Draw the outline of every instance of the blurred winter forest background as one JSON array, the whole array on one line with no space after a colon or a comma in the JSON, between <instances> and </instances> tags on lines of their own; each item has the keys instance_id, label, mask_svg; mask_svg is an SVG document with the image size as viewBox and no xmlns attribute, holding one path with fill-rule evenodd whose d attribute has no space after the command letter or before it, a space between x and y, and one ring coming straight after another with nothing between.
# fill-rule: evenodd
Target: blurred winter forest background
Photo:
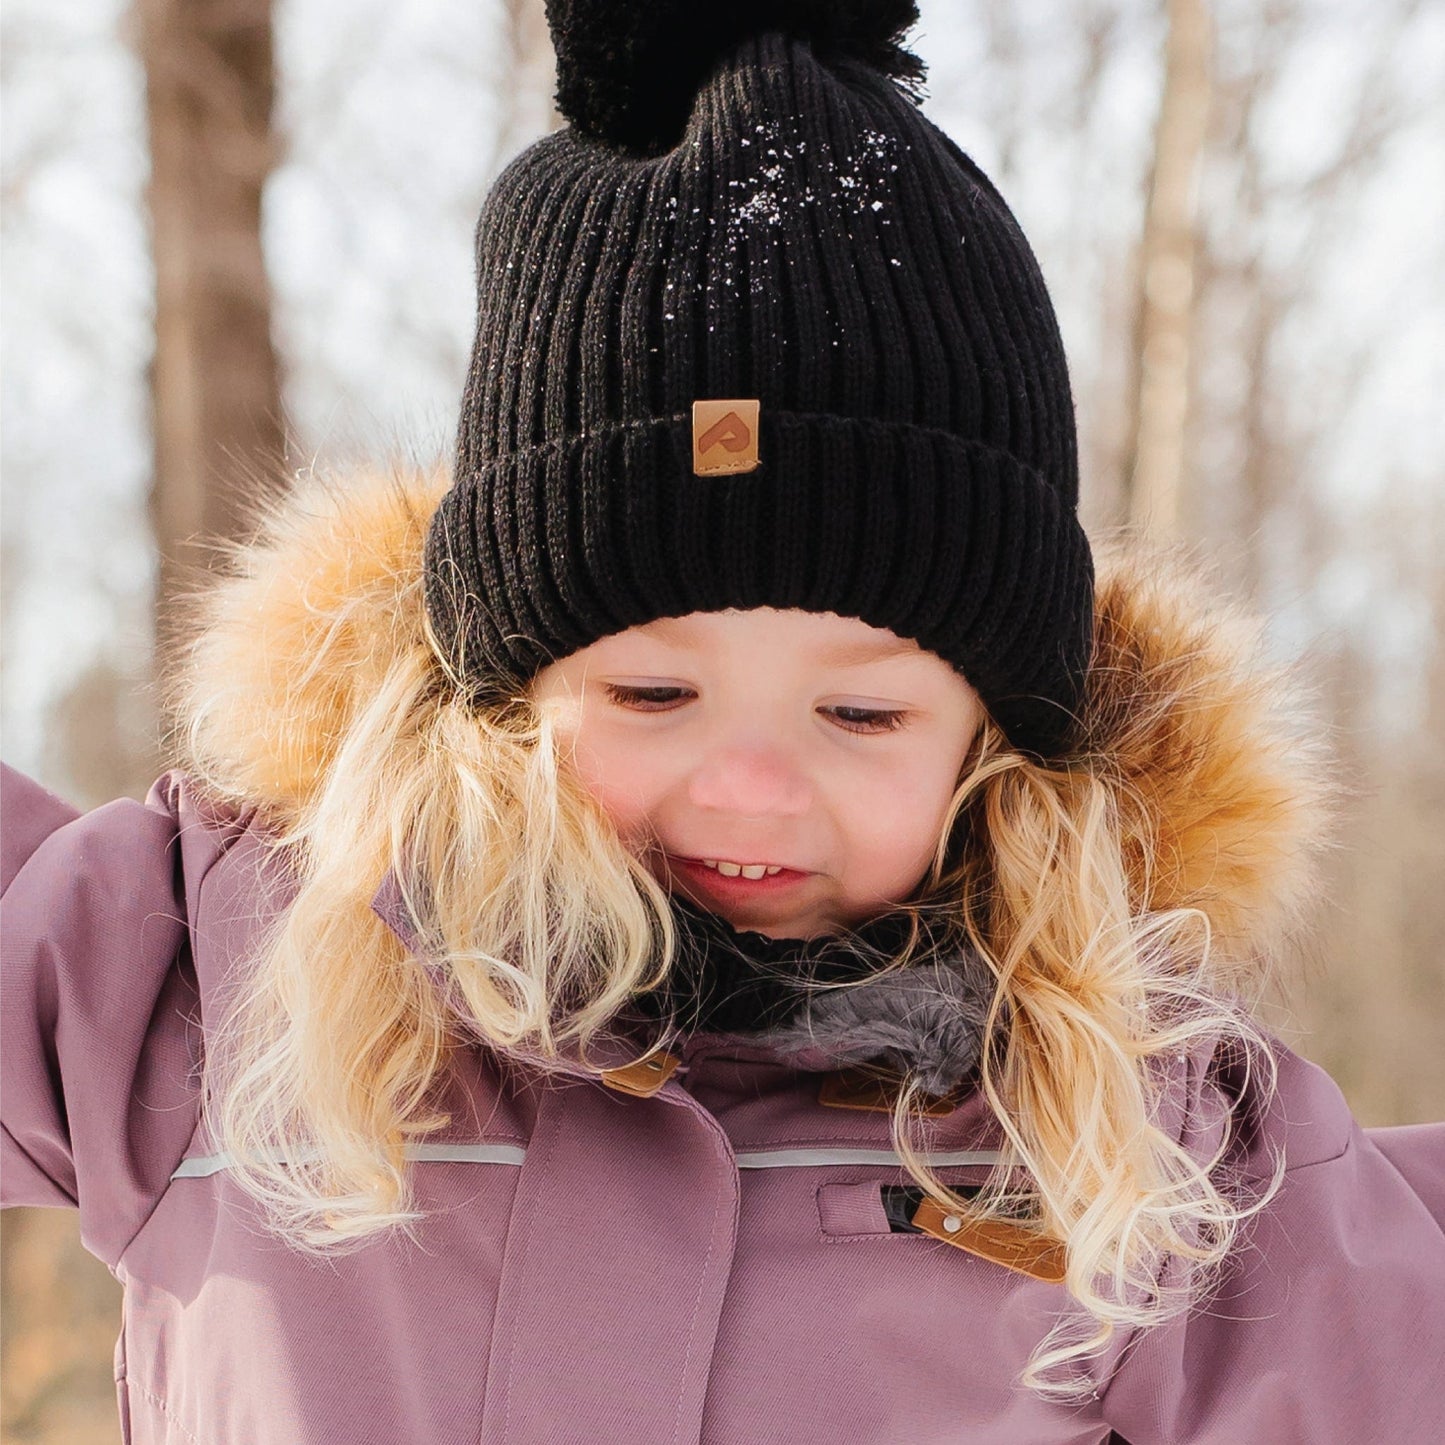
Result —
<instances>
[{"instance_id":1,"label":"blurred winter forest background","mask_svg":"<svg viewBox=\"0 0 1445 1445\"><path fill-rule=\"evenodd\" d=\"M1062 320L1081 424L1085 523L1100 529L1131 521L1192 542L1268 619L1269 648L1305 670L1350 792L1320 916L1282 968L1269 1022L1337 1077L1366 1124L1445 1116L1445 404L1445 6L1417 0L924 0L915 46L931 67L927 110L998 182L1038 253ZM160 767L151 684L157 629L174 589L210 556L197 539L237 527L237 498L290 472L380 458L445 456L471 336L471 233L483 190L508 157L555 121L540 0L6 0L0 27L3 92L3 755L82 806L145 790ZM70 1216L20 1211L5 1221L4 1439L66 1445L117 1439L109 1361L117 1326L118 1286L77 1244Z\"/></svg>"}]
</instances>

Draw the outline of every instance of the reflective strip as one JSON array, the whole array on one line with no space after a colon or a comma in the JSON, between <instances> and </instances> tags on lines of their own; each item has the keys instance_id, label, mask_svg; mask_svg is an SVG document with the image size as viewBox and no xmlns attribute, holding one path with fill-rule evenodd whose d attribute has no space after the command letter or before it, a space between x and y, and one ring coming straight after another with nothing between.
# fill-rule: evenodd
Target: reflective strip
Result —
<instances>
[{"instance_id":1,"label":"reflective strip","mask_svg":"<svg viewBox=\"0 0 1445 1445\"><path fill-rule=\"evenodd\" d=\"M735 1158L739 1168L814 1167L828 1165L856 1164L906 1167L900 1155L891 1149L825 1147L817 1148L802 1147L787 1149L738 1153ZM963 1150L921 1154L923 1161L931 1167L968 1166L973 1165L984 1166L998 1164L1003 1156L997 1151Z\"/></svg>"},{"instance_id":2,"label":"reflective strip","mask_svg":"<svg viewBox=\"0 0 1445 1445\"><path fill-rule=\"evenodd\" d=\"M404 1146L404 1159L423 1162L495 1163L521 1165L525 1158L525 1147L512 1144L459 1143L425 1143ZM211 1176L233 1166L233 1160L227 1152L184 1159L170 1178L174 1179ZM307 1151L303 1158L315 1158L315 1151Z\"/></svg>"},{"instance_id":3,"label":"reflective strip","mask_svg":"<svg viewBox=\"0 0 1445 1445\"><path fill-rule=\"evenodd\" d=\"M868 1165L904 1167L903 1158L892 1149L827 1147L796 1147L787 1149L738 1153L735 1158L739 1169L756 1169L842 1165ZM513 1144L459 1143L408 1144L404 1150L404 1159L421 1162L490 1163L521 1165L525 1158L525 1147ZM1001 1162L999 1152L963 1150L928 1154L921 1156L930 1167L987 1166ZM209 1177L234 1165L228 1153L186 1158L173 1173L171 1179ZM315 1157L310 1150L304 1157Z\"/></svg>"},{"instance_id":4,"label":"reflective strip","mask_svg":"<svg viewBox=\"0 0 1445 1445\"><path fill-rule=\"evenodd\" d=\"M524 1146L512 1144L431 1143L405 1146L404 1158L428 1162L464 1162L521 1164L525 1161L526 1150Z\"/></svg>"}]
</instances>

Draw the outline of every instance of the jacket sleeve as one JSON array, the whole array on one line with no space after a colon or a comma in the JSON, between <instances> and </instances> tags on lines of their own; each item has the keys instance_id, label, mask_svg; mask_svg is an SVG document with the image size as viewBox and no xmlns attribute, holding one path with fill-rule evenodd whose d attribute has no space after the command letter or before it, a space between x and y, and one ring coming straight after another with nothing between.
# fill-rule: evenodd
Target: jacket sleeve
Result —
<instances>
[{"instance_id":1,"label":"jacket sleeve","mask_svg":"<svg viewBox=\"0 0 1445 1445\"><path fill-rule=\"evenodd\" d=\"M1438 1441L1445 1386L1445 1124L1373 1131L1361 1129L1329 1075L1278 1045L1278 1090L1246 1137L1242 1173L1268 1177L1273 1159L1282 1152L1287 1173L1272 1201L1248 1223L1216 1288L1189 1314L1131 1339L1103 1395L1105 1419L1131 1445L1257 1441L1280 1445L1329 1445L1378 1440L1407 1445Z\"/></svg>"},{"instance_id":2,"label":"jacket sleeve","mask_svg":"<svg viewBox=\"0 0 1445 1445\"><path fill-rule=\"evenodd\" d=\"M195 1127L197 1095L192 1074L199 1057L195 976L190 961L190 920L202 878L221 848L221 837L202 825L186 826L183 778L170 772L157 781L143 804L126 798L82 814L16 771L0 764L0 1120L0 1199L5 1204L77 1207L85 1246L112 1267L159 1198Z\"/></svg>"}]
</instances>

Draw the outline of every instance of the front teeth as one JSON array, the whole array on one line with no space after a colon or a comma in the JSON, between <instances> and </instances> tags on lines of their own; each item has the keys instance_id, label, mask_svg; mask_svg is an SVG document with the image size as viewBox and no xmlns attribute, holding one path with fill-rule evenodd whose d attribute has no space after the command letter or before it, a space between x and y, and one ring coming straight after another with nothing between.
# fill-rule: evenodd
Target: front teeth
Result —
<instances>
[{"instance_id":1,"label":"front teeth","mask_svg":"<svg viewBox=\"0 0 1445 1445\"><path fill-rule=\"evenodd\" d=\"M781 865L741 865L725 861L703 859L702 862L707 866L714 869L724 876L731 877L741 876L750 880L756 880L766 876L771 876L781 871Z\"/></svg>"}]
</instances>

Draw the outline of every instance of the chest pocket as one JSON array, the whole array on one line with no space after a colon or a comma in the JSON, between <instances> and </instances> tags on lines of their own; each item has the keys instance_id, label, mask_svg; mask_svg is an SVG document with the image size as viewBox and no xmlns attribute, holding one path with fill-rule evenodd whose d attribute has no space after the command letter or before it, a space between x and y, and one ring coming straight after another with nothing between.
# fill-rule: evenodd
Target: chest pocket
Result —
<instances>
[{"instance_id":1,"label":"chest pocket","mask_svg":"<svg viewBox=\"0 0 1445 1445\"><path fill-rule=\"evenodd\" d=\"M841 1238L924 1233L923 1229L912 1220L926 1196L920 1186L883 1183L874 1180L857 1182L829 1182L818 1186L817 1195L820 1229L825 1236ZM979 1192L980 1185L945 1180L951 1191L971 1199Z\"/></svg>"},{"instance_id":2,"label":"chest pocket","mask_svg":"<svg viewBox=\"0 0 1445 1445\"><path fill-rule=\"evenodd\" d=\"M1030 1217L1020 1213L1016 1222L1001 1219L975 1224L941 1210L919 1186L864 1181L824 1183L817 1192L820 1226L824 1237L843 1239L919 1233L957 1247L981 1259L1032 1278L1055 1284L1064 1281L1067 1259L1062 1244L1034 1229ZM982 1186L977 1183L945 1181L952 1192L968 1199L976 1197Z\"/></svg>"},{"instance_id":3,"label":"chest pocket","mask_svg":"<svg viewBox=\"0 0 1445 1445\"><path fill-rule=\"evenodd\" d=\"M922 1228L911 1221L924 1196L921 1187L883 1184L879 1186L884 1213L891 1233L920 1233ZM955 1192L972 1194L977 1190L964 1186L957 1186Z\"/></svg>"}]
</instances>

